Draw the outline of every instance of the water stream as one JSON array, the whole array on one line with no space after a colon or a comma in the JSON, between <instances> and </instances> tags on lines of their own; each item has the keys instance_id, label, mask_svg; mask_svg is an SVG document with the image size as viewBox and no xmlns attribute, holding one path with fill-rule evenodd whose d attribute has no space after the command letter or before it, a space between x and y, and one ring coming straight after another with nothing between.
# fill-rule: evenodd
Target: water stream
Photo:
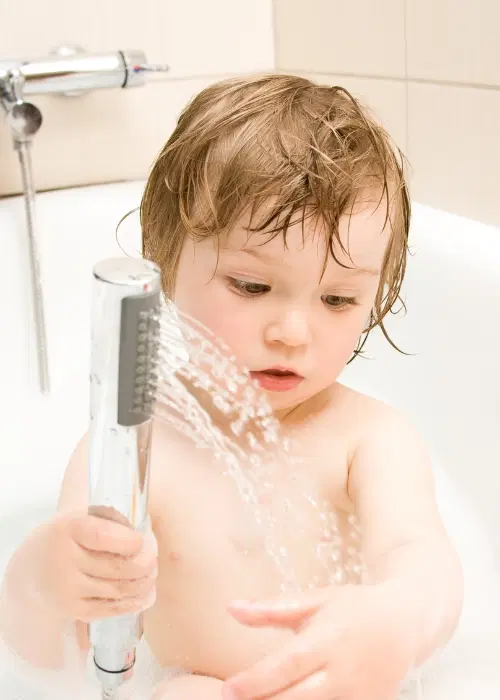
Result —
<instances>
[{"instance_id":1,"label":"water stream","mask_svg":"<svg viewBox=\"0 0 500 700\"><path fill-rule=\"evenodd\" d=\"M159 356L155 382L157 418L179 431L199 447L210 450L223 473L233 480L242 502L242 513L246 514L248 539L252 539L252 530L258 529L264 547L280 573L283 592L317 586L320 582L337 583L361 581L364 570L359 551L359 528L355 516L344 517L340 523L338 515L321 495L310 470L294 449L293 441L283 437L279 422L274 416L265 394L245 370L239 366L229 348L198 322L178 312L175 306L169 303L162 308L159 320ZM307 548L312 550L323 571L306 581L298 579L293 562L293 554L285 545L291 531L295 541L300 542L307 538ZM240 532L246 527L239 522Z\"/></svg>"}]
</instances>

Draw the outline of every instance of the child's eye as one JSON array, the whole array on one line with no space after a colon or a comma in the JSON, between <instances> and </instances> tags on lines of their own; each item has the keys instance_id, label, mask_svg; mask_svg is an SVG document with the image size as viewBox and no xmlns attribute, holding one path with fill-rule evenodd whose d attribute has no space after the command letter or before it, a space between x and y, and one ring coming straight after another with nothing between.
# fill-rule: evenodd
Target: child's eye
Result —
<instances>
[{"instance_id":1,"label":"child's eye","mask_svg":"<svg viewBox=\"0 0 500 700\"><path fill-rule=\"evenodd\" d=\"M228 279L230 287L238 293L245 296L259 296L271 290L271 286L265 284L247 281L229 277Z\"/></svg>"},{"instance_id":2,"label":"child's eye","mask_svg":"<svg viewBox=\"0 0 500 700\"><path fill-rule=\"evenodd\" d=\"M356 299L353 297L348 297L333 295L323 295L322 300L326 306L336 310L343 310L350 306L356 305Z\"/></svg>"}]
</instances>

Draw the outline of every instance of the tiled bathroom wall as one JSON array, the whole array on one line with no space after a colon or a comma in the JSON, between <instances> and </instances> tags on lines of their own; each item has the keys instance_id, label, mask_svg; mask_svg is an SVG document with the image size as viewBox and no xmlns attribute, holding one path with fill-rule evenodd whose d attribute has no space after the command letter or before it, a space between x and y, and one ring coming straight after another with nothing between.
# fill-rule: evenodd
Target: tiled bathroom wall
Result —
<instances>
[{"instance_id":1,"label":"tiled bathroom wall","mask_svg":"<svg viewBox=\"0 0 500 700\"><path fill-rule=\"evenodd\" d=\"M500 6L493 0L361 0L354 3L337 0L275 0L277 68L281 70L305 74L315 80L344 85L368 104L384 123L410 160L412 195L416 201L481 221L500 225L500 199L498 192L500 176L500 46L498 35L500 24Z\"/></svg>"},{"instance_id":2,"label":"tiled bathroom wall","mask_svg":"<svg viewBox=\"0 0 500 700\"><path fill-rule=\"evenodd\" d=\"M156 77L144 89L97 91L79 98L43 97L32 98L43 111L44 123L34 142L33 159L37 189L43 189L144 177L156 153L168 136L182 107L200 88L226 75L276 69L300 73L316 80L342 84L369 104L409 158L412 175L412 194L417 201L483 221L500 224L500 199L496 193L500 174L500 43L496 36L500 21L500 7L492 0L376 0L359 0L355 3L338 0L143 0L139 7L130 0L86 0L85 4L61 0L21 0L0 4L0 24L13 29L3 33L0 58L44 55L60 44L79 44L91 51L112 51L123 48L144 48L150 61L170 64L170 74ZM0 196L21 191L20 173L6 125L0 117Z\"/></svg>"},{"instance_id":3,"label":"tiled bathroom wall","mask_svg":"<svg viewBox=\"0 0 500 700\"><path fill-rule=\"evenodd\" d=\"M150 62L167 63L172 69L166 76L156 76L146 87L127 90L102 90L79 97L48 96L31 98L43 110L43 124L33 143L33 163L37 189L47 189L75 185L145 177L152 161L172 130L179 112L193 95L209 83L228 75L274 69L275 65L271 0L143 0L139 3L128 0L18 0L0 3L0 23L3 28L0 59L44 56L60 44L78 44L90 51L103 52L131 48L144 50ZM7 128L0 114L0 196L21 191L20 173Z\"/></svg>"}]
</instances>

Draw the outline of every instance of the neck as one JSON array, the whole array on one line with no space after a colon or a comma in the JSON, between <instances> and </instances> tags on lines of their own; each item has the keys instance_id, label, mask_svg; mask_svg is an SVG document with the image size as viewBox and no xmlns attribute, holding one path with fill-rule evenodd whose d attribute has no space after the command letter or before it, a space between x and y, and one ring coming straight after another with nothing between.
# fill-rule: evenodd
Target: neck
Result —
<instances>
[{"instance_id":1,"label":"neck","mask_svg":"<svg viewBox=\"0 0 500 700\"><path fill-rule=\"evenodd\" d=\"M331 386L297 404L283 409L277 410L273 413L283 427L296 427L310 420L316 416L322 413L331 400L333 386Z\"/></svg>"}]
</instances>

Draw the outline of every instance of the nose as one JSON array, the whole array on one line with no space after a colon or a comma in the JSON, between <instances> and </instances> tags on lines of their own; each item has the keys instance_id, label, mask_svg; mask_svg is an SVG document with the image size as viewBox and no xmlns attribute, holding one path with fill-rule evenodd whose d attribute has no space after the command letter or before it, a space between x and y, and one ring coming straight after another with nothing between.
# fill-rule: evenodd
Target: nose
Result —
<instances>
[{"instance_id":1,"label":"nose","mask_svg":"<svg viewBox=\"0 0 500 700\"><path fill-rule=\"evenodd\" d=\"M268 324L266 331L266 340L270 343L280 343L292 347L297 347L311 343L311 331L308 316L305 310L294 309L286 311L279 318L275 319Z\"/></svg>"}]
</instances>

